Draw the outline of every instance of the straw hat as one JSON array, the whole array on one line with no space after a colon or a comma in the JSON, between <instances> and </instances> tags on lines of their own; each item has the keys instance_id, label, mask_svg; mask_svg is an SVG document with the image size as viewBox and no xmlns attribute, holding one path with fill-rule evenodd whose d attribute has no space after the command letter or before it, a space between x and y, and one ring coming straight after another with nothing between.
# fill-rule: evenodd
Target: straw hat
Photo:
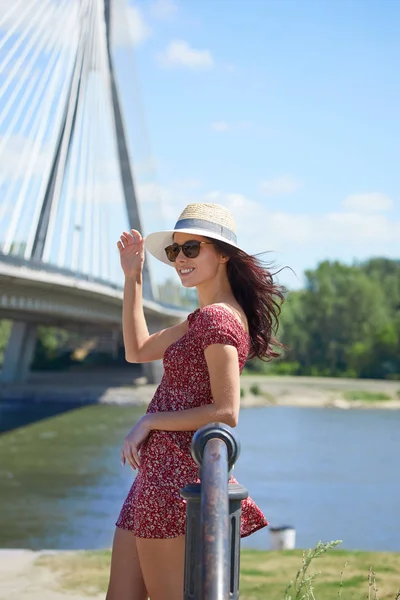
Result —
<instances>
[{"instance_id":1,"label":"straw hat","mask_svg":"<svg viewBox=\"0 0 400 600\"><path fill-rule=\"evenodd\" d=\"M174 265L167 259L164 248L173 243L173 235L178 232L199 235L224 242L236 248L240 248L237 244L236 229L235 222L232 215L229 210L220 205L203 203L194 203L186 206L175 225L174 229L166 231L152 233L146 236L146 246L150 253L159 260L171 266Z\"/></svg>"}]
</instances>

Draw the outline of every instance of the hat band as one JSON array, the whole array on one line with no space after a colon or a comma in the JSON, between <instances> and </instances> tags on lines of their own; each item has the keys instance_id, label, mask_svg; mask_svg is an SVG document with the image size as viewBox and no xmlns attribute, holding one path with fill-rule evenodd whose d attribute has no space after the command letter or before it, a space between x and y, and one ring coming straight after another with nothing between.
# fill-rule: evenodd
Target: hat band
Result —
<instances>
[{"instance_id":1,"label":"hat band","mask_svg":"<svg viewBox=\"0 0 400 600\"><path fill-rule=\"evenodd\" d=\"M185 229L200 229L209 231L220 235L230 241L233 241L236 245L237 241L237 237L235 233L227 227L214 223L200 219L192 218L187 219L182 219L177 222L174 229L176 230Z\"/></svg>"}]
</instances>

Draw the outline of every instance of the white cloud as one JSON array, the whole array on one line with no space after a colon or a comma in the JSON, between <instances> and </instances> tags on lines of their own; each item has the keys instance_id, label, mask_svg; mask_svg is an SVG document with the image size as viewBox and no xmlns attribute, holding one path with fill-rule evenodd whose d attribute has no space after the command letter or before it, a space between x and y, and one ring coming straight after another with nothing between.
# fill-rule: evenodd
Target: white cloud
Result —
<instances>
[{"instance_id":1,"label":"white cloud","mask_svg":"<svg viewBox=\"0 0 400 600\"><path fill-rule=\"evenodd\" d=\"M151 30L147 23L141 10L136 6L126 6L122 0L117 1L113 12L112 31L113 41L116 45L123 46L133 44L138 45L144 42L151 34Z\"/></svg>"},{"instance_id":2,"label":"white cloud","mask_svg":"<svg viewBox=\"0 0 400 600\"><path fill-rule=\"evenodd\" d=\"M32 153L35 143L34 137L26 137L20 134L14 134L7 138L0 137L0 149L4 142L5 147L1 154L0 172L1 178L7 181L13 181L23 179L28 168L28 163L31 164L32 158ZM47 145L42 145L39 152L35 154L35 161L32 167L32 176L42 175L46 168L50 157L51 148Z\"/></svg>"},{"instance_id":3,"label":"white cloud","mask_svg":"<svg viewBox=\"0 0 400 600\"><path fill-rule=\"evenodd\" d=\"M11 213L11 206L3 204L0 204L0 222L2 221L5 216ZM0 185L0 189L1 191L1 187Z\"/></svg>"},{"instance_id":4,"label":"white cloud","mask_svg":"<svg viewBox=\"0 0 400 600\"><path fill-rule=\"evenodd\" d=\"M170 200L170 192L164 187L156 183L149 182L147 183L142 183L137 185L137 194L140 202L144 204L154 204L161 201L165 203Z\"/></svg>"},{"instance_id":5,"label":"white cloud","mask_svg":"<svg viewBox=\"0 0 400 600\"><path fill-rule=\"evenodd\" d=\"M96 181L94 185L89 181L83 184L76 186L73 192L73 201L77 202L98 204L111 207L115 210L117 206L124 207L125 202L121 183L117 175L114 179L112 177Z\"/></svg>"},{"instance_id":6,"label":"white cloud","mask_svg":"<svg viewBox=\"0 0 400 600\"><path fill-rule=\"evenodd\" d=\"M249 129L252 125L252 121L244 121L232 122L228 123L227 121L221 120L219 121L214 121L211 125L211 129L217 132L229 132Z\"/></svg>"},{"instance_id":7,"label":"white cloud","mask_svg":"<svg viewBox=\"0 0 400 600\"><path fill-rule=\"evenodd\" d=\"M138 7L130 6L128 10L128 21L133 43L139 44L146 40L150 35L151 31L144 19L143 15Z\"/></svg>"},{"instance_id":8,"label":"white cloud","mask_svg":"<svg viewBox=\"0 0 400 600\"><path fill-rule=\"evenodd\" d=\"M303 185L303 183L289 175L284 175L273 179L267 180L262 181L259 186L260 191L266 196L275 196L289 194L294 192L300 189Z\"/></svg>"},{"instance_id":9,"label":"white cloud","mask_svg":"<svg viewBox=\"0 0 400 600\"><path fill-rule=\"evenodd\" d=\"M342 204L345 209L368 213L373 212L391 211L394 207L394 201L388 196L382 193L376 192L374 193L369 193L351 194L345 198Z\"/></svg>"},{"instance_id":10,"label":"white cloud","mask_svg":"<svg viewBox=\"0 0 400 600\"><path fill-rule=\"evenodd\" d=\"M261 203L253 200L242 194L213 191L197 196L196 201L203 201L224 205L232 211L238 227L238 237L250 252L258 252L270 249L282 252L287 246L294 255L306 248L314 250L316 258L336 254L339 247L342 253L346 253L346 248L356 248L362 254L371 255L380 253L389 247L393 248L392 252L400 252L400 220L389 219L384 215L368 215L364 213L341 211L322 214L298 214L272 210Z\"/></svg>"},{"instance_id":11,"label":"white cloud","mask_svg":"<svg viewBox=\"0 0 400 600\"><path fill-rule=\"evenodd\" d=\"M150 6L150 11L153 17L162 20L166 20L170 18L177 12L178 8L177 4L172 0L157 0Z\"/></svg>"},{"instance_id":12,"label":"white cloud","mask_svg":"<svg viewBox=\"0 0 400 600\"><path fill-rule=\"evenodd\" d=\"M220 204L231 210L237 224L239 245L251 254L266 253L263 258L278 266L288 265L294 269L298 278L289 270L284 270L279 278L281 282L290 287L298 287L302 282L298 279L306 268L314 268L318 262L326 259L350 262L355 259L363 260L373 256L399 257L400 251L400 219L389 218L384 214L367 214L361 211L349 211L344 208L324 214L306 214L282 212L239 193L216 190L205 192L199 182L182 182L181 187L175 183L167 187L153 190L161 195L160 210L164 205L162 226L160 226L158 211L154 210L154 203L142 204L147 232L171 227L185 206L191 202L204 202ZM146 192L152 192L150 186ZM167 268L165 276L169 273Z\"/></svg>"},{"instance_id":13,"label":"white cloud","mask_svg":"<svg viewBox=\"0 0 400 600\"><path fill-rule=\"evenodd\" d=\"M173 211L179 211L188 203L192 200L196 202L202 183L197 179L183 179L172 181L167 187L154 182L142 182L137 185L137 190L139 201L146 205L161 202L166 207L171 218L174 219Z\"/></svg>"},{"instance_id":14,"label":"white cloud","mask_svg":"<svg viewBox=\"0 0 400 600\"><path fill-rule=\"evenodd\" d=\"M198 50L191 47L186 41L180 40L172 40L167 46L164 52L158 56L160 62L163 66L168 68L177 67L185 67L194 69L209 68L214 65L214 60L210 50Z\"/></svg>"},{"instance_id":15,"label":"white cloud","mask_svg":"<svg viewBox=\"0 0 400 600\"><path fill-rule=\"evenodd\" d=\"M215 131L220 132L225 132L230 130L230 125L225 121L216 121L211 124L211 128Z\"/></svg>"}]
</instances>

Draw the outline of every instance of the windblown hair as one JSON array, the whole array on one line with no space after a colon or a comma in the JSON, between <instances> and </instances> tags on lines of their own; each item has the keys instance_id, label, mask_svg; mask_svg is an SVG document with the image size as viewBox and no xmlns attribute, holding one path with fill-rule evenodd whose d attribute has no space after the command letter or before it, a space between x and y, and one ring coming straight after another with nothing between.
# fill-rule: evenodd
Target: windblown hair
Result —
<instances>
[{"instance_id":1,"label":"windblown hair","mask_svg":"<svg viewBox=\"0 0 400 600\"><path fill-rule=\"evenodd\" d=\"M281 356L273 347L284 347L275 337L279 327L279 317L284 299L285 288L275 283L273 279L274 274L270 272L267 265L257 258L223 242L212 240L218 250L224 255L230 257L227 266L227 274L234 296L247 316L251 345L249 358L258 358L265 361Z\"/></svg>"}]
</instances>

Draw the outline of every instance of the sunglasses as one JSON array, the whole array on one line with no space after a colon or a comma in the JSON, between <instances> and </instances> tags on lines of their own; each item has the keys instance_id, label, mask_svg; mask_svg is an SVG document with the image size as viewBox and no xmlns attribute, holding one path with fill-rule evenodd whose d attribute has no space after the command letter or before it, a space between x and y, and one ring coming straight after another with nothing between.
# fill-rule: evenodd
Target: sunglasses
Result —
<instances>
[{"instance_id":1,"label":"sunglasses","mask_svg":"<svg viewBox=\"0 0 400 600\"><path fill-rule=\"evenodd\" d=\"M167 257L170 262L175 262L181 250L186 258L196 258L200 252L200 248L202 244L213 244L213 242L207 242L192 240L193 241L188 241L181 245L174 243L166 247L165 250Z\"/></svg>"}]
</instances>

